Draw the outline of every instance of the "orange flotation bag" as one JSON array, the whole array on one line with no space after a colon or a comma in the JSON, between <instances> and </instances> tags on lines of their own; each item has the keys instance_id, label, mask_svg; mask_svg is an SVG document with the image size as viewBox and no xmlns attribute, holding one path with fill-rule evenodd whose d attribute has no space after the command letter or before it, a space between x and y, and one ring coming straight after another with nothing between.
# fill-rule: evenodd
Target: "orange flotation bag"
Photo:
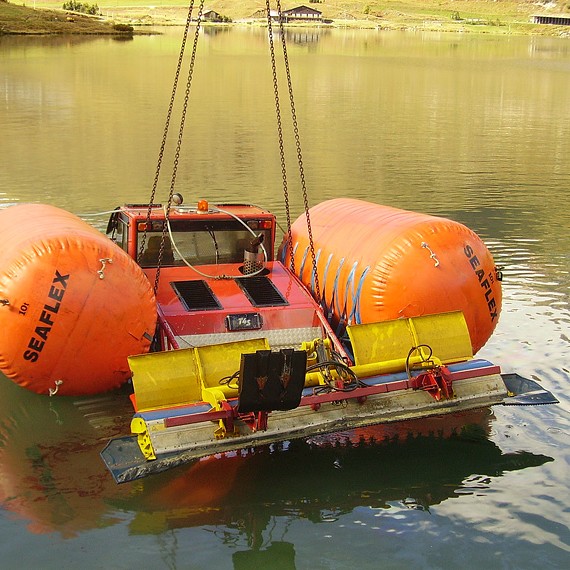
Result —
<instances>
[{"instance_id":1,"label":"orange flotation bag","mask_svg":"<svg viewBox=\"0 0 570 570\"><path fill-rule=\"evenodd\" d=\"M477 352L490 337L498 321L502 300L501 284L492 256L480 238L464 225L450 220L353 199L333 199L309 209L322 305L328 313L329 320L341 335L346 325L374 322L461 310L465 316L471 338L473 353ZM302 215L292 226L292 236L295 272L314 293L315 286L306 217ZM279 253L285 265L291 264L288 244L284 240Z\"/></svg>"},{"instance_id":2,"label":"orange flotation bag","mask_svg":"<svg viewBox=\"0 0 570 570\"><path fill-rule=\"evenodd\" d=\"M24 204L0 209L0 361L0 370L17 383L35 392L46 394L54 390L63 395L82 395L99 393L117 387L130 377L127 356L148 351L156 326L156 303L151 285L138 265L121 249L101 233L74 215L52 206L37 204Z\"/></svg>"}]
</instances>

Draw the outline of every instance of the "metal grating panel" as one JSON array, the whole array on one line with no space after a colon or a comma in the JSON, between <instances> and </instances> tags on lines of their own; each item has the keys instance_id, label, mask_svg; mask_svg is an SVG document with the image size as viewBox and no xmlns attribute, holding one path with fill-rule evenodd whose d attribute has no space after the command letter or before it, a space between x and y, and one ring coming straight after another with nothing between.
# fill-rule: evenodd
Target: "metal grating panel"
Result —
<instances>
[{"instance_id":1,"label":"metal grating panel","mask_svg":"<svg viewBox=\"0 0 570 570\"><path fill-rule=\"evenodd\" d=\"M187 311L210 310L221 309L221 305L205 281L201 280L193 280L189 281L185 281L171 282L172 287Z\"/></svg>"},{"instance_id":2,"label":"metal grating panel","mask_svg":"<svg viewBox=\"0 0 570 570\"><path fill-rule=\"evenodd\" d=\"M272 282L265 276L254 276L256 277L242 278L236 280L246 295L254 307L259 307L283 306L288 305L287 300L280 293Z\"/></svg>"},{"instance_id":3,"label":"metal grating panel","mask_svg":"<svg viewBox=\"0 0 570 570\"><path fill-rule=\"evenodd\" d=\"M271 349L278 350L285 348L299 348L304 341L311 341L317 338L323 338L323 332L320 327L306 327L302 328L282 329L274 329L251 331L244 331L217 333L194 335L187 335L175 336L181 347L198 346L204 346L262 337L268 340Z\"/></svg>"}]
</instances>

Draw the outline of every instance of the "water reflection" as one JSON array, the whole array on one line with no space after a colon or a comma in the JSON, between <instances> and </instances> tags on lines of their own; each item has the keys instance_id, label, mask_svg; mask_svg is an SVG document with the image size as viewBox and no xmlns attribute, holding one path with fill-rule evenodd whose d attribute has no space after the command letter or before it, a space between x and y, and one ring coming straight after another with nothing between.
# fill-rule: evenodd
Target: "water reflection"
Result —
<instances>
[{"instance_id":1,"label":"water reflection","mask_svg":"<svg viewBox=\"0 0 570 570\"><path fill-rule=\"evenodd\" d=\"M207 26L203 26L200 31L206 36L214 37L223 34L228 34L232 32L232 28L227 26L221 26L209 25Z\"/></svg>"},{"instance_id":2,"label":"water reflection","mask_svg":"<svg viewBox=\"0 0 570 570\"><path fill-rule=\"evenodd\" d=\"M101 41L100 36L84 34L86 35L40 35L36 36L16 35L0 35L0 50L2 50L3 56L11 56L24 57L34 51L39 49L66 48L78 46L85 44ZM110 37L106 40L112 41Z\"/></svg>"},{"instance_id":3,"label":"water reflection","mask_svg":"<svg viewBox=\"0 0 570 570\"><path fill-rule=\"evenodd\" d=\"M165 528L234 522L242 519L245 512L263 513L263 517L288 514L317 521L347 513L360 506L387 508L394 501L423 510L457 495L487 488L491 485L489 477L497 477L506 472L542 465L553 458L524 452L505 454L486 437L491 425L488 409L446 418L427 419L421 422L378 426L302 441L291 442L283 448L266 448L233 457L213 458L199 462L192 468L145 480L143 492L136 497L137 510L163 515ZM139 531L144 532L144 525L136 525ZM155 530L157 517L153 516L153 526ZM127 503L121 506L130 510Z\"/></svg>"},{"instance_id":4,"label":"water reflection","mask_svg":"<svg viewBox=\"0 0 570 570\"><path fill-rule=\"evenodd\" d=\"M39 534L57 532L64 538L77 537L81 531L111 526L128 519L129 534L159 534L176 529L208 525L235 531L253 546L260 545L275 517L305 518L313 522L329 521L360 507L387 509L395 502L407 508L425 509L461 494L486 492L492 485L491 479L508 472L542 465L553 458L526 452L504 453L488 437L493 416L486 410L413 422L367 428L202 460L193 465L118 487L103 466L98 454L108 437L125 431L129 405L125 396L84 399L47 399L3 382L2 387L2 419L0 423L0 499L2 508L27 521L29 531Z\"/></svg>"},{"instance_id":5,"label":"water reflection","mask_svg":"<svg viewBox=\"0 0 570 570\"><path fill-rule=\"evenodd\" d=\"M133 517L129 524L129 534L166 536L180 530L193 527L209 529L222 546L232 547L234 568L243 568L246 562L257 563L272 559L271 567L295 568L294 537L288 538L288 523L304 519L314 524L336 525L350 514L367 510L371 512L416 510L425 511L451 498L472 494L481 496L492 492L494 480L507 472L536 467L554 460L549 456L525 452L504 453L486 437L493 417L486 410L446 418L434 418L421 423L405 423L394 426L379 426L291 443L280 449L266 448L240 456L207 459L189 468L147 480L129 496L110 502L114 508ZM408 522L402 517L400 523L396 522L394 532L405 533Z\"/></svg>"},{"instance_id":6,"label":"water reflection","mask_svg":"<svg viewBox=\"0 0 570 570\"><path fill-rule=\"evenodd\" d=\"M98 450L112 434L128 429L129 408L127 398L119 396L77 400L65 398L50 398L27 392L0 375L0 505L19 519L27 521L29 531L36 534L57 532L64 538L76 537L82 531L115 524L108 516L108 510L102 499L103 496L113 496L118 490L98 464Z\"/></svg>"},{"instance_id":7,"label":"water reflection","mask_svg":"<svg viewBox=\"0 0 570 570\"><path fill-rule=\"evenodd\" d=\"M294 545L288 542L282 541L273 541L266 548L260 549L243 550L235 552L232 556L233 564L235 570L267 567L278 568L283 570L296 569L295 558L295 552Z\"/></svg>"},{"instance_id":8,"label":"water reflection","mask_svg":"<svg viewBox=\"0 0 570 570\"><path fill-rule=\"evenodd\" d=\"M291 28L289 29L285 28L285 38L288 45L294 44L304 46L310 46L317 43L322 39L326 37L330 34L330 30L315 28L309 28L305 29L301 28Z\"/></svg>"}]
</instances>

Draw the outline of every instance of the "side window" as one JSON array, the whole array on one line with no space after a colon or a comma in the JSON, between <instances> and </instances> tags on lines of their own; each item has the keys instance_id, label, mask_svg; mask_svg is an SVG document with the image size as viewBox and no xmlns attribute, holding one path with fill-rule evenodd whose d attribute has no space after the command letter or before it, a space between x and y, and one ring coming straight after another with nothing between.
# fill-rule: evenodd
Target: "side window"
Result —
<instances>
[{"instance_id":1,"label":"side window","mask_svg":"<svg viewBox=\"0 0 570 570\"><path fill-rule=\"evenodd\" d=\"M128 247L127 240L128 234L126 225L123 220L119 220L119 223L117 224L116 237L116 242L124 251L128 252Z\"/></svg>"}]
</instances>

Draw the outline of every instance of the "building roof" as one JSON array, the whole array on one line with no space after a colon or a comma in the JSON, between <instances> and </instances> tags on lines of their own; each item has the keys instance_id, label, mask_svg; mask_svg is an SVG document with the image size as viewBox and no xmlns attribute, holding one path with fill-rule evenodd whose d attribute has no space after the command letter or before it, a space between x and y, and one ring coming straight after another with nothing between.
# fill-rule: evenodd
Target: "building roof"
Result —
<instances>
[{"instance_id":1,"label":"building roof","mask_svg":"<svg viewBox=\"0 0 570 570\"><path fill-rule=\"evenodd\" d=\"M302 5L286 10L281 11L284 16L285 15L302 12L305 13L309 13L317 15L322 15L322 12L313 8L305 6L306 5Z\"/></svg>"}]
</instances>

